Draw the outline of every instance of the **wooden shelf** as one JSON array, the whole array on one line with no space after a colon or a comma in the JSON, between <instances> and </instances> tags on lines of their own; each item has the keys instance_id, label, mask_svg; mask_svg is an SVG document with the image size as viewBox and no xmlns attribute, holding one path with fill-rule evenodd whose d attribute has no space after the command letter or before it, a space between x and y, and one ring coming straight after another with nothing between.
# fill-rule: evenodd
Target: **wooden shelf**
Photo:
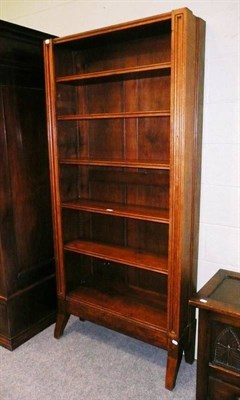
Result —
<instances>
[{"instance_id":1,"label":"wooden shelf","mask_svg":"<svg viewBox=\"0 0 240 400\"><path fill-rule=\"evenodd\" d=\"M68 209L80 210L90 212L103 214L108 215L131 218L155 222L159 222L169 224L169 214L168 210L137 206L120 204L116 203L109 203L97 201L77 199L76 200L62 203L62 207Z\"/></svg>"},{"instance_id":2,"label":"wooden shelf","mask_svg":"<svg viewBox=\"0 0 240 400\"><path fill-rule=\"evenodd\" d=\"M99 243L87 241L75 240L75 241L65 244L64 249L70 251L114 262L124 264L146 270L157 272L164 274L168 274L168 262L167 257L146 253L141 253L133 249L107 245Z\"/></svg>"},{"instance_id":3,"label":"wooden shelf","mask_svg":"<svg viewBox=\"0 0 240 400\"><path fill-rule=\"evenodd\" d=\"M169 163L163 162L150 162L134 160L106 160L86 159L60 159L59 164L72 165L98 166L121 167L132 168L155 169L164 170L168 170L171 168L170 167Z\"/></svg>"},{"instance_id":4,"label":"wooden shelf","mask_svg":"<svg viewBox=\"0 0 240 400\"><path fill-rule=\"evenodd\" d=\"M120 290L100 285L100 287L81 287L67 295L67 301L71 303L72 301L99 311L109 315L116 316L132 322L134 321L147 326L152 325L152 326L165 331L167 326L166 307L166 296L152 292L131 288Z\"/></svg>"},{"instance_id":5,"label":"wooden shelf","mask_svg":"<svg viewBox=\"0 0 240 400\"><path fill-rule=\"evenodd\" d=\"M95 72L79 74L59 77L55 78L57 83L73 84L77 84L94 82L97 80L116 78L127 77L132 76L134 77L139 76L143 76L147 75L148 76L154 73L162 74L166 73L170 73L171 62L164 62L166 63L153 64L142 66L131 67L127 68L123 68L108 70L100 72Z\"/></svg>"},{"instance_id":6,"label":"wooden shelf","mask_svg":"<svg viewBox=\"0 0 240 400\"><path fill-rule=\"evenodd\" d=\"M135 118L156 117L166 117L170 116L170 111L168 110L160 110L158 111L146 111L130 112L112 113L108 113L86 114L76 114L58 115L57 118L60 121L87 120L107 119L124 118Z\"/></svg>"}]
</instances>

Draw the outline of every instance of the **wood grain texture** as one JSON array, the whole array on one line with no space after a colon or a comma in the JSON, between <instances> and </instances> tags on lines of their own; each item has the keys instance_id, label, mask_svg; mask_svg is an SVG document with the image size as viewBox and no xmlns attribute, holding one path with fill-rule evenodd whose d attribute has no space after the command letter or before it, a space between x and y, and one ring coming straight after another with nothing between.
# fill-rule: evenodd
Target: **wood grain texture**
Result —
<instances>
[{"instance_id":1,"label":"wood grain texture","mask_svg":"<svg viewBox=\"0 0 240 400\"><path fill-rule=\"evenodd\" d=\"M55 278L50 199L49 168L48 158L44 84L44 71L42 49L42 42L46 34L29 29L6 22L0 20L0 36L1 40L0 53L0 141L1 164L0 185L0 307L0 344L12 350L49 325L55 320L56 302Z\"/></svg>"},{"instance_id":2,"label":"wood grain texture","mask_svg":"<svg viewBox=\"0 0 240 400\"><path fill-rule=\"evenodd\" d=\"M180 9L170 13L53 40L50 44L45 44L47 94L53 206L55 223L55 243L58 265L59 318L56 329L58 338L63 331L68 315L72 313L83 319L87 319L164 348L168 351L168 357L165 386L170 390L174 387L183 352L188 362L194 362L195 314L188 304L189 296L194 292L196 284L196 264L199 215L199 178L201 137L204 31L204 23L187 9ZM157 311L148 299L162 295ZM141 292L141 297L134 297L134 307L131 302L133 290ZM141 315L141 323L136 323L137 314ZM156 328L157 317L158 313L160 318Z\"/></svg>"}]
</instances>

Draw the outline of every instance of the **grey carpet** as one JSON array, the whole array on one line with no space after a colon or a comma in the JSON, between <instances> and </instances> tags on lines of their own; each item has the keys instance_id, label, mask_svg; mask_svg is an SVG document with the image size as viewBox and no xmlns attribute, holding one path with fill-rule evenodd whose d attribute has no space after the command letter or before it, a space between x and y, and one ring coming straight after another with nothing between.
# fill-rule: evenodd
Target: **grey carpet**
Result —
<instances>
[{"instance_id":1,"label":"grey carpet","mask_svg":"<svg viewBox=\"0 0 240 400\"><path fill-rule=\"evenodd\" d=\"M164 388L166 360L166 352L153 346L88 322L80 322L76 317L71 317L61 339L57 340L53 338L53 325L36 336L12 352L0 347L0 400L122 400L163 400L174 399L195 400L196 362L192 365L187 364L183 360L179 371L176 388L171 392Z\"/></svg>"}]
</instances>

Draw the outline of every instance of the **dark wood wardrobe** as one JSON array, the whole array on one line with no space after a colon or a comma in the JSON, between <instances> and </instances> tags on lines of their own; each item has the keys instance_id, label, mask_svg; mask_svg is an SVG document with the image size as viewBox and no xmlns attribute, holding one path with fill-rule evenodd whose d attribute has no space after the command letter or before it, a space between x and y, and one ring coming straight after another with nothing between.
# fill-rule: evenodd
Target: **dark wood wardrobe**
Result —
<instances>
[{"instance_id":1,"label":"dark wood wardrobe","mask_svg":"<svg viewBox=\"0 0 240 400\"><path fill-rule=\"evenodd\" d=\"M43 56L42 45L44 39L50 35L0 20L0 345L12 350L55 321L55 273L53 251L50 192L45 103Z\"/></svg>"}]
</instances>

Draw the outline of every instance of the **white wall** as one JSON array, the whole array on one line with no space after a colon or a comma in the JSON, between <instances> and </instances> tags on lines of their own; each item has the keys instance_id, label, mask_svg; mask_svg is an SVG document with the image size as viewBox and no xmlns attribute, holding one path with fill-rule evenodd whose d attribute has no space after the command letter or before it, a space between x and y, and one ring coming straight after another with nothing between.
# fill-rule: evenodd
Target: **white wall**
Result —
<instances>
[{"instance_id":1,"label":"white wall","mask_svg":"<svg viewBox=\"0 0 240 400\"><path fill-rule=\"evenodd\" d=\"M197 1L137 1L125 0L119 1L111 0L107 1L55 0L0 0L0 18L18 24L60 36L66 35L169 11L176 8L188 7L198 16L206 20L206 51L203 139L202 186L201 185L200 245L198 275L198 289L220 268L240 271L240 137L239 112L240 54L239 43L240 21L240 4L239 0Z\"/></svg>"}]
</instances>

